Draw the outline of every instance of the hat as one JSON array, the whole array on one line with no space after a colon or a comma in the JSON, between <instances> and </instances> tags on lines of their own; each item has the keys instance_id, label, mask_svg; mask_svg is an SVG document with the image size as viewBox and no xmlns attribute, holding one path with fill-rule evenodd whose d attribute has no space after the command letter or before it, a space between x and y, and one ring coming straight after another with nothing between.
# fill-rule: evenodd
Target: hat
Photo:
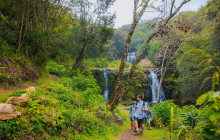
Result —
<instances>
[{"instance_id":1,"label":"hat","mask_svg":"<svg viewBox=\"0 0 220 140\"><path fill-rule=\"evenodd\" d=\"M133 104L136 104L136 101L134 101Z\"/></svg>"},{"instance_id":2,"label":"hat","mask_svg":"<svg viewBox=\"0 0 220 140\"><path fill-rule=\"evenodd\" d=\"M137 98L141 98L142 100L142 96L140 95L138 95Z\"/></svg>"}]
</instances>

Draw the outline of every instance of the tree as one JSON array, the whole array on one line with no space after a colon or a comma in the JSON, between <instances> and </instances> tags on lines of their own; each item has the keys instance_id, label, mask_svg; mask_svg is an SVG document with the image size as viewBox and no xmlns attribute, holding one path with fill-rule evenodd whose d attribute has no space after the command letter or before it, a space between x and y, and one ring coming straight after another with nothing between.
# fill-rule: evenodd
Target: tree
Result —
<instances>
[{"instance_id":1,"label":"tree","mask_svg":"<svg viewBox=\"0 0 220 140\"><path fill-rule=\"evenodd\" d=\"M191 0L183 0L179 6L173 11L175 0L172 0L172 2L170 8L170 12L168 16L164 19L160 20L158 24L158 27L153 31L145 42L133 65L132 66L129 75L126 80L125 84L121 85L122 78L125 63L128 52L128 49L130 45L132 36L137 25L139 21L143 15L150 1L151 0L144 0L140 1L138 0L134 0L133 20L129 31L128 34L125 45L120 66L118 75L114 92L107 104L110 106L109 110L113 111L114 108L119 104L126 89L134 72L136 66L140 60L141 57L145 51L147 46L152 39L159 33L164 34L164 29L169 21L173 16L177 14L177 13L183 5L190 1ZM120 87L121 87L122 85L122 88L120 92Z\"/></svg>"},{"instance_id":2,"label":"tree","mask_svg":"<svg viewBox=\"0 0 220 140\"><path fill-rule=\"evenodd\" d=\"M157 99L157 103L160 103L160 94L163 80L167 70L178 53L181 48L185 43L187 41L184 41L179 45L174 44L174 39L173 39L169 42L167 43L170 43L166 45L165 50L163 54L162 62L160 70L160 79L158 89Z\"/></svg>"},{"instance_id":3,"label":"tree","mask_svg":"<svg viewBox=\"0 0 220 140\"><path fill-rule=\"evenodd\" d=\"M115 0L101 0L103 1L98 0L94 1L86 0L79 0L79 4L78 5L79 11L77 12L78 20L78 25L74 27L73 28L73 40L74 38L73 44L76 48L77 57L76 58L75 62L72 67L72 69L80 68L81 63L85 56L87 52L93 49L98 48L102 48L105 43L109 40L110 40L113 34L113 28L115 15L114 14L112 15L108 13L108 8L113 4Z\"/></svg>"},{"instance_id":4,"label":"tree","mask_svg":"<svg viewBox=\"0 0 220 140\"><path fill-rule=\"evenodd\" d=\"M7 24L5 24L3 29L0 27L0 37L4 40L8 42L12 48L16 50L17 53L23 53L27 57L31 57L41 64L41 60L38 59L44 59L45 54L47 54L51 47L50 45L53 33L55 28L59 26L56 22L63 20L62 16L66 14L69 10L68 5L65 0L43 0L45 1L39 0L19 0L10 1L2 0L0 5L1 13L0 11L1 16L0 18L4 18L8 20Z\"/></svg>"},{"instance_id":5,"label":"tree","mask_svg":"<svg viewBox=\"0 0 220 140\"><path fill-rule=\"evenodd\" d=\"M191 27L193 26L187 25L188 24L184 23L185 19L183 15L182 15L177 18L177 19L170 23L171 24L170 26L174 28L163 38L165 38L163 42L165 47L160 51L163 53L159 53L157 57L156 58L159 63L161 63L160 74L160 79L158 88L157 99L157 103L160 103L160 94L163 80L167 70L170 66L171 64L178 54L183 45L191 38L192 34L192 33L187 31L191 30L192 32ZM161 56L162 54L162 58Z\"/></svg>"}]
</instances>

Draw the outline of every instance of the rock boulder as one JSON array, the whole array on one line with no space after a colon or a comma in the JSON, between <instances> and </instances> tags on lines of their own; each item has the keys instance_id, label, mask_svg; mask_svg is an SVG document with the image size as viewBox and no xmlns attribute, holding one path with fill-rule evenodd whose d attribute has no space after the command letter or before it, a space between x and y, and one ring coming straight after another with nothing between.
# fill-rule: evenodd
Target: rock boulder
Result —
<instances>
[{"instance_id":1,"label":"rock boulder","mask_svg":"<svg viewBox=\"0 0 220 140\"><path fill-rule=\"evenodd\" d=\"M13 112L16 110L14 106L13 108L13 105L9 104L2 103L1 105L0 103L0 120L6 120L14 118L21 115L21 113L19 112Z\"/></svg>"},{"instance_id":2,"label":"rock boulder","mask_svg":"<svg viewBox=\"0 0 220 140\"><path fill-rule=\"evenodd\" d=\"M22 94L22 95L18 97L14 96L9 97L7 100L8 103L11 104L21 105L25 105L28 101L28 99L27 94Z\"/></svg>"},{"instance_id":3,"label":"rock boulder","mask_svg":"<svg viewBox=\"0 0 220 140\"><path fill-rule=\"evenodd\" d=\"M26 91L28 93L37 91L35 90L37 89L33 86L31 86L27 88Z\"/></svg>"}]
</instances>

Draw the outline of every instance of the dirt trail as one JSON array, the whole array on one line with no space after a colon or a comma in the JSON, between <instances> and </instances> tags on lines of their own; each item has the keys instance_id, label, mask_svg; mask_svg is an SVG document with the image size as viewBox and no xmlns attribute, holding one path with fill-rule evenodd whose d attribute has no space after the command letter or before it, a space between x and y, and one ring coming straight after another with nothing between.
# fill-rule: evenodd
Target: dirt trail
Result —
<instances>
[{"instance_id":1,"label":"dirt trail","mask_svg":"<svg viewBox=\"0 0 220 140\"><path fill-rule=\"evenodd\" d=\"M23 90L31 86L42 86L36 83L33 83L28 86L21 86L16 88L12 88L0 87L0 94L4 94L4 93L16 91ZM52 81L58 82L59 78L57 75L54 75L50 74L51 76L52 77L47 80L51 82Z\"/></svg>"},{"instance_id":2,"label":"dirt trail","mask_svg":"<svg viewBox=\"0 0 220 140\"><path fill-rule=\"evenodd\" d=\"M145 137L141 135L135 135L135 132L129 128L130 129L127 129L117 137L117 139L122 140L146 140L146 137ZM129 109L127 108L121 107L117 107L121 110L123 110L127 112L128 113L129 113Z\"/></svg>"},{"instance_id":3,"label":"dirt trail","mask_svg":"<svg viewBox=\"0 0 220 140\"><path fill-rule=\"evenodd\" d=\"M144 140L145 139L146 140L146 138L140 135L138 135L136 136L134 132L132 130L128 129L125 131L125 132L119 135L119 140Z\"/></svg>"}]
</instances>

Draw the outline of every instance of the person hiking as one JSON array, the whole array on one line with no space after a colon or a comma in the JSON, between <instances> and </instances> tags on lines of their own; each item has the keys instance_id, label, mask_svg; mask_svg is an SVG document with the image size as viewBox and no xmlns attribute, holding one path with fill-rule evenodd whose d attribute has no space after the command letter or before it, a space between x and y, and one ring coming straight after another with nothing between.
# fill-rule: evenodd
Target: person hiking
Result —
<instances>
[{"instance_id":1,"label":"person hiking","mask_svg":"<svg viewBox=\"0 0 220 140\"><path fill-rule=\"evenodd\" d=\"M148 130L151 130L151 127L150 122L151 122L153 118L152 111L150 110L150 106L147 107L146 115L148 127Z\"/></svg>"},{"instance_id":2,"label":"person hiking","mask_svg":"<svg viewBox=\"0 0 220 140\"><path fill-rule=\"evenodd\" d=\"M134 119L133 115L134 107L136 103L136 101L134 101L132 106L130 108L129 117L131 121L131 130L134 130Z\"/></svg>"},{"instance_id":3,"label":"person hiking","mask_svg":"<svg viewBox=\"0 0 220 140\"><path fill-rule=\"evenodd\" d=\"M145 115L145 111L147 111L147 107L144 101L141 100L143 99L141 95L138 95L137 98L137 103L135 105L133 115L134 119L134 123L136 132L136 134L139 134L138 128L138 124L139 122L142 129L140 133L141 134L143 134L144 127Z\"/></svg>"}]
</instances>

